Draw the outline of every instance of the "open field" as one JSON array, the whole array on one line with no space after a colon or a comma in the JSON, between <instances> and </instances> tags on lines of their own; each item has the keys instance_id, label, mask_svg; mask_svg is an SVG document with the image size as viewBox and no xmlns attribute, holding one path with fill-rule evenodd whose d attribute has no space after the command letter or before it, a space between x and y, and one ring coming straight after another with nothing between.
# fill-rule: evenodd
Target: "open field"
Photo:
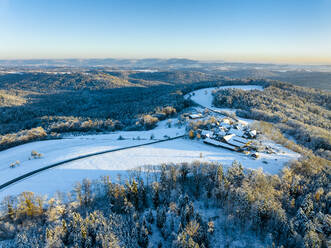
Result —
<instances>
[{"instance_id":1,"label":"open field","mask_svg":"<svg viewBox=\"0 0 331 248\"><path fill-rule=\"evenodd\" d=\"M23 191L30 191L40 194L47 194L51 196L57 191L64 192L70 191L76 182L80 182L85 178L92 180L108 175L115 181L120 173L124 178L128 176L128 171L146 165L159 165L165 163L178 163L198 161L203 162L216 162L228 167L235 161L240 162L246 169L259 169L272 174L278 173L286 162L297 159L299 155L269 140L263 142L278 150L278 154L262 154L260 160L254 160L244 154L210 146L198 141L194 141L187 139L179 139L132 149L124 150L71 162L32 176L2 190L0 196L15 195ZM154 140L160 140L166 137L173 137L185 134L185 125L179 125L177 119L170 119L159 122L156 128L148 131L120 131L107 134L76 136L67 136L63 139L34 142L19 146L0 152L1 166L1 181L5 182L29 172L61 161L90 153L148 143ZM191 93L191 99L203 107L218 109L212 106L212 92L215 88L208 88L195 91ZM263 89L259 86L232 86L248 90ZM41 158L34 158L30 155L32 150L42 154ZM20 164L11 169L9 165L18 160Z\"/></svg>"}]
</instances>

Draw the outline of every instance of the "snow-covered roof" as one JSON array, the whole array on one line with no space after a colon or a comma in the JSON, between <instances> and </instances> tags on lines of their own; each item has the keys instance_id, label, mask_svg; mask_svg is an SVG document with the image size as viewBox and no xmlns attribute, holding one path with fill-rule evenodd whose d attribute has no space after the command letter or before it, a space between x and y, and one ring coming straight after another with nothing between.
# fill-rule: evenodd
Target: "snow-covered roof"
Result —
<instances>
[{"instance_id":1,"label":"snow-covered roof","mask_svg":"<svg viewBox=\"0 0 331 248\"><path fill-rule=\"evenodd\" d=\"M221 131L217 131L216 134L223 137L224 136L226 135L226 132L222 130Z\"/></svg>"},{"instance_id":2,"label":"snow-covered roof","mask_svg":"<svg viewBox=\"0 0 331 248\"><path fill-rule=\"evenodd\" d=\"M257 131L256 130L252 130L249 132L255 135L257 134Z\"/></svg>"},{"instance_id":3,"label":"snow-covered roof","mask_svg":"<svg viewBox=\"0 0 331 248\"><path fill-rule=\"evenodd\" d=\"M250 141L246 139L241 137L235 136L233 138L234 140L242 143L245 144L249 142Z\"/></svg>"},{"instance_id":4,"label":"snow-covered roof","mask_svg":"<svg viewBox=\"0 0 331 248\"><path fill-rule=\"evenodd\" d=\"M202 130L201 133L201 135L212 135L213 133L211 131L207 130Z\"/></svg>"},{"instance_id":5,"label":"snow-covered roof","mask_svg":"<svg viewBox=\"0 0 331 248\"><path fill-rule=\"evenodd\" d=\"M256 130L252 130L247 133L252 137L255 137L257 133L257 131Z\"/></svg>"},{"instance_id":6,"label":"snow-covered roof","mask_svg":"<svg viewBox=\"0 0 331 248\"><path fill-rule=\"evenodd\" d=\"M230 124L222 122L221 124L220 122L220 126L225 128L229 128L232 126Z\"/></svg>"},{"instance_id":7,"label":"snow-covered roof","mask_svg":"<svg viewBox=\"0 0 331 248\"><path fill-rule=\"evenodd\" d=\"M234 126L234 128L239 130L243 130L248 127L244 125L243 125L240 123L236 123Z\"/></svg>"},{"instance_id":8,"label":"snow-covered roof","mask_svg":"<svg viewBox=\"0 0 331 248\"><path fill-rule=\"evenodd\" d=\"M229 141L234 135L235 137L235 134L228 134L230 135L226 135L222 138L226 141Z\"/></svg>"},{"instance_id":9,"label":"snow-covered roof","mask_svg":"<svg viewBox=\"0 0 331 248\"><path fill-rule=\"evenodd\" d=\"M200 118L203 116L200 114L192 114L188 116L190 117L188 118L195 119Z\"/></svg>"},{"instance_id":10,"label":"snow-covered roof","mask_svg":"<svg viewBox=\"0 0 331 248\"><path fill-rule=\"evenodd\" d=\"M245 133L241 130L232 128L227 132L230 134L235 134L237 136L242 137L244 134Z\"/></svg>"},{"instance_id":11,"label":"snow-covered roof","mask_svg":"<svg viewBox=\"0 0 331 248\"><path fill-rule=\"evenodd\" d=\"M227 143L236 147L241 147L245 145L242 143L237 141L232 137L231 139L227 141Z\"/></svg>"},{"instance_id":12,"label":"snow-covered roof","mask_svg":"<svg viewBox=\"0 0 331 248\"><path fill-rule=\"evenodd\" d=\"M215 140L214 139L206 138L204 141L204 143L210 144L216 146L228 149L235 151L237 149L234 146L227 144L226 143Z\"/></svg>"}]
</instances>

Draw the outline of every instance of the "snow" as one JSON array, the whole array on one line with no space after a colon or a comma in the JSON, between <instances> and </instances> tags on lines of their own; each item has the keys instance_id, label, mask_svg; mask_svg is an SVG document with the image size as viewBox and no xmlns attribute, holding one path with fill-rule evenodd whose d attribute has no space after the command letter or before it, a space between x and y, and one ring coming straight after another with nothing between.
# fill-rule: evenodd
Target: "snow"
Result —
<instances>
[{"instance_id":1,"label":"snow","mask_svg":"<svg viewBox=\"0 0 331 248\"><path fill-rule=\"evenodd\" d=\"M212 105L213 97L212 92L216 90L229 89L254 90L263 90L263 87L258 85L234 85L232 86L227 86L206 88L197 90L185 95L185 98L189 98L204 108L208 108L216 112L225 111L233 114L236 110L227 108L218 108ZM264 145L268 145L277 150L278 148L279 152L273 155L262 153L260 154L261 156L260 162L263 161L266 163L266 167L260 167L266 172L273 174L278 173L283 166L286 161L297 159L300 157L300 154L294 152L284 147L269 140L263 140ZM238 118L239 122L244 125L246 125L254 121L250 119ZM247 168L256 169L257 167L253 168L254 166L243 164L243 166ZM256 135L256 130L251 131L253 136ZM236 139L236 136L232 139L241 142L241 140ZM259 165L259 159L253 162L257 162ZM241 156L237 153L239 157Z\"/></svg>"},{"instance_id":2,"label":"snow","mask_svg":"<svg viewBox=\"0 0 331 248\"><path fill-rule=\"evenodd\" d=\"M228 134L230 135L226 135L222 138L228 142L229 140L235 136L235 134Z\"/></svg>"},{"instance_id":3,"label":"snow","mask_svg":"<svg viewBox=\"0 0 331 248\"><path fill-rule=\"evenodd\" d=\"M235 140L233 136L232 138L229 139L231 140L226 141L231 145L232 145L236 147L243 147L244 145L244 144Z\"/></svg>"},{"instance_id":4,"label":"snow","mask_svg":"<svg viewBox=\"0 0 331 248\"><path fill-rule=\"evenodd\" d=\"M190 98L191 100L204 107L216 111L224 111L230 113L235 113L236 109L224 108L218 108L214 106L213 107L212 101L213 103L213 97L212 93L214 90L231 89L252 90L263 90L263 87L258 85L232 85L234 86L229 86L215 87L200 89L185 95L185 98ZM241 123L246 124L252 122L252 120L243 118L237 118L239 119Z\"/></svg>"},{"instance_id":5,"label":"snow","mask_svg":"<svg viewBox=\"0 0 331 248\"><path fill-rule=\"evenodd\" d=\"M183 138L136 148L133 148L95 156L71 162L42 172L25 179L0 191L0 200L7 195L16 195L24 191L30 191L51 197L58 191L63 192L68 192L72 190L75 183L80 182L85 178L92 180L99 179L104 176L109 176L115 182L120 174L123 180L129 176L129 170L146 165L159 165L163 163L175 163L199 161L204 162L216 162L221 163L225 166L230 166L235 160L241 163L246 169L261 169L266 172L272 174L278 173L286 162L297 159L300 155L270 141L266 141L271 147L280 150L275 154L267 154L261 153L261 158L255 160L244 154L205 144L201 141L184 139ZM22 145L0 152L0 182L4 183L26 173L55 163L82 155L113 149L152 142L150 139L153 134L155 140L165 139L165 136L173 137L185 134L185 126L177 127L177 119L170 119L172 123L169 129L167 120L159 122L155 129L147 131L126 131L95 135L67 136L63 139L34 142ZM216 88L209 88L196 91L192 99L203 106L212 108L212 98L211 91ZM240 88L248 90L253 89L263 90L261 86L232 86L219 88ZM32 149L44 155L41 159L29 159ZM13 169L8 166L18 160L21 164ZM123 136L124 140L118 140L119 136Z\"/></svg>"},{"instance_id":6,"label":"snow","mask_svg":"<svg viewBox=\"0 0 331 248\"><path fill-rule=\"evenodd\" d=\"M263 154L263 158L268 164L263 163L262 159L256 160L252 160L249 156L239 153L211 146L195 140L183 139L178 139L136 148L114 152L71 162L61 166L53 168L30 177L12 186L0 191L0 198L10 195L16 195L23 191L31 191L40 194L47 194L51 197L56 191L68 192L72 189L76 182L81 182L85 177L91 180L98 179L103 176L109 176L115 182L119 173L122 175L123 181L128 175L127 170L133 169L145 165L159 165L163 163L169 163L192 162L197 160L203 162L219 162L226 166L230 166L235 159L242 164L246 168L253 169L257 169L261 168L265 171L272 174L276 173L282 168L283 163L296 158L296 154L283 148L284 153L272 154Z\"/></svg>"},{"instance_id":7,"label":"snow","mask_svg":"<svg viewBox=\"0 0 331 248\"><path fill-rule=\"evenodd\" d=\"M235 136L234 135L233 140L234 140L243 144L246 144L250 141L246 139L241 137Z\"/></svg>"},{"instance_id":8,"label":"snow","mask_svg":"<svg viewBox=\"0 0 331 248\"><path fill-rule=\"evenodd\" d=\"M148 143L152 141L165 139L165 135L172 137L183 135L185 132L184 127L179 128L175 126L176 119L171 119L172 127L168 128L168 120L160 122L155 129L148 131L143 131L117 132L106 134L79 136L68 136L63 139L43 141L33 142L22 145L0 152L0 184L8 181L34 170L65 160L79 156L107 150L131 146L141 144ZM32 149L44 155L39 159L31 159L31 153ZM10 164L18 161L21 163L14 168L10 168ZM126 140L118 140L119 136L121 136ZM154 136L154 140L150 140L152 133Z\"/></svg>"},{"instance_id":9,"label":"snow","mask_svg":"<svg viewBox=\"0 0 331 248\"><path fill-rule=\"evenodd\" d=\"M188 116L192 119L202 118L201 117L203 116L200 114L192 114Z\"/></svg>"},{"instance_id":10,"label":"snow","mask_svg":"<svg viewBox=\"0 0 331 248\"><path fill-rule=\"evenodd\" d=\"M208 137L208 138L212 136L213 134L214 133L208 130L202 130L201 135L204 136Z\"/></svg>"},{"instance_id":11,"label":"snow","mask_svg":"<svg viewBox=\"0 0 331 248\"><path fill-rule=\"evenodd\" d=\"M244 134L245 133L241 130L236 129L232 128L229 130L230 135L231 134L235 134L237 136L242 137Z\"/></svg>"},{"instance_id":12,"label":"snow","mask_svg":"<svg viewBox=\"0 0 331 248\"><path fill-rule=\"evenodd\" d=\"M226 148L233 150L237 149L233 146L223 142L218 141L213 139L208 138L204 140L205 143L214 145L219 147Z\"/></svg>"},{"instance_id":13,"label":"snow","mask_svg":"<svg viewBox=\"0 0 331 248\"><path fill-rule=\"evenodd\" d=\"M215 87L200 89L190 93L184 96L187 98L190 96L191 100L199 104L204 107L211 108L209 109L214 109L214 107L212 104L213 99L212 92L212 91L217 90L228 89L232 89L251 90L263 90L263 86L253 85L232 85L234 86L229 86ZM215 109L219 110L223 109L217 108Z\"/></svg>"},{"instance_id":14,"label":"snow","mask_svg":"<svg viewBox=\"0 0 331 248\"><path fill-rule=\"evenodd\" d=\"M253 247L257 248L268 247L261 239L260 241L261 236L249 230L244 231L231 221L231 215L229 215L223 210L215 207L211 204L205 200L203 201L194 201L194 208L202 217L206 221L212 220L214 223L214 232L211 238L211 247L220 248L233 247L237 248L244 247Z\"/></svg>"}]
</instances>

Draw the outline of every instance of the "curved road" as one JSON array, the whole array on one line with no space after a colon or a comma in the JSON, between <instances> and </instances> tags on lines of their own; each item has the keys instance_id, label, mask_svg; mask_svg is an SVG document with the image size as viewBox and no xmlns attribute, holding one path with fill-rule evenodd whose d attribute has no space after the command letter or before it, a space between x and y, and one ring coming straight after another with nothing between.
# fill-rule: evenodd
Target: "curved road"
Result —
<instances>
[{"instance_id":1,"label":"curved road","mask_svg":"<svg viewBox=\"0 0 331 248\"><path fill-rule=\"evenodd\" d=\"M67 163L70 162L82 159L89 157L100 155L102 154L114 152L138 147L150 145L152 144L164 142L184 137L186 135L182 135L163 140L160 140L148 143L142 144L126 147L119 148L93 153L80 156L66 160L49 165L27 173L20 176L4 183L0 185L0 191L5 188L15 183L23 180L30 176L31 176L54 167L62 165ZM209 109L209 110L218 114L224 114L219 112L212 109L207 106L204 106L194 101L197 105L201 106L201 107Z\"/></svg>"},{"instance_id":2,"label":"curved road","mask_svg":"<svg viewBox=\"0 0 331 248\"><path fill-rule=\"evenodd\" d=\"M9 186L13 184L23 180L31 176L41 172L49 169L55 167L74 161L86 158L103 154L108 153L124 150L145 146L158 143L164 142L181 138L182 138L186 135L181 135L175 137L151 142L132 146L113 149L84 155L69 159L49 165L27 173L20 176L4 183L0 185L0 191Z\"/></svg>"}]
</instances>

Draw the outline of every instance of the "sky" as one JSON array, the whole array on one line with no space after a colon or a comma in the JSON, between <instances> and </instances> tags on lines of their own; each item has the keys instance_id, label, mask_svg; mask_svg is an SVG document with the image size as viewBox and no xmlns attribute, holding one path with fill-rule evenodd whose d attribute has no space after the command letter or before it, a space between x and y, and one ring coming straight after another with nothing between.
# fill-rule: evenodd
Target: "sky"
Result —
<instances>
[{"instance_id":1,"label":"sky","mask_svg":"<svg viewBox=\"0 0 331 248\"><path fill-rule=\"evenodd\" d=\"M298 63L311 64L331 64L331 0L166 0L0 0L0 59L84 58L186 58L204 60L217 60L251 62Z\"/></svg>"}]
</instances>

